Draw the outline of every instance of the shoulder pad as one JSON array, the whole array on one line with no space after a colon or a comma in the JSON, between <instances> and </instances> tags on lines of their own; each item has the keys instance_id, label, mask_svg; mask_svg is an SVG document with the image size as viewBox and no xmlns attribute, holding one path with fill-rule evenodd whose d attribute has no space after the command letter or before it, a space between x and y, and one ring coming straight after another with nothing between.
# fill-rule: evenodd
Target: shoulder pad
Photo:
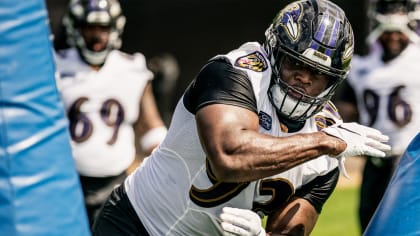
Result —
<instances>
[{"instance_id":1,"label":"shoulder pad","mask_svg":"<svg viewBox=\"0 0 420 236\"><path fill-rule=\"evenodd\" d=\"M143 54L139 53L129 54L121 51L115 50L110 53L106 62L104 66L118 67L122 70L133 71L141 72L148 71L145 58Z\"/></svg>"},{"instance_id":2,"label":"shoulder pad","mask_svg":"<svg viewBox=\"0 0 420 236\"><path fill-rule=\"evenodd\" d=\"M327 127L337 123L341 123L342 119L337 109L334 104L330 101L328 101L324 106L322 110L314 116L315 122L318 130L320 130Z\"/></svg>"}]
</instances>

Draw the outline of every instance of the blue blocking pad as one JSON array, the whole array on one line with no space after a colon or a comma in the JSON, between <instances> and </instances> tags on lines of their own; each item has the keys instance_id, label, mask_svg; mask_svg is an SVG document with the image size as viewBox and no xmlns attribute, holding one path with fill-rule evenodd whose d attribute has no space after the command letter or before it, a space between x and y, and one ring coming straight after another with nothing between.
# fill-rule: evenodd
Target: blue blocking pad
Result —
<instances>
[{"instance_id":1,"label":"blue blocking pad","mask_svg":"<svg viewBox=\"0 0 420 236\"><path fill-rule=\"evenodd\" d=\"M53 56L46 7L43 0L1 0L0 5L0 141L0 227L1 235L30 235L34 236L57 235L90 235L88 223L83 201L83 196L71 152L68 124L55 82Z\"/></svg>"}]
</instances>

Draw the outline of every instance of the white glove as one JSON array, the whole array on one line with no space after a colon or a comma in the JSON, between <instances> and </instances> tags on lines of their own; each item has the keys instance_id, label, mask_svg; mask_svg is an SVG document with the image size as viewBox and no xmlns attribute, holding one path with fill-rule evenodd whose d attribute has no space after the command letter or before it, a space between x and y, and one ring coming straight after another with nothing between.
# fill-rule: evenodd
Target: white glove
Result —
<instances>
[{"instance_id":1,"label":"white glove","mask_svg":"<svg viewBox=\"0 0 420 236\"><path fill-rule=\"evenodd\" d=\"M378 130L365 126L353 122L349 123L336 124L323 129L322 131L330 135L341 139L347 143L347 147L343 152L338 155L333 157L339 158L343 157L360 156L385 157L385 152L391 150L391 148L389 145L382 143L388 141L389 137L383 134Z\"/></svg>"},{"instance_id":2,"label":"white glove","mask_svg":"<svg viewBox=\"0 0 420 236\"><path fill-rule=\"evenodd\" d=\"M235 208L228 207L224 207L220 215L221 221L222 219L221 225L224 231L224 236L266 236L266 232L262 226L261 217L254 212L250 210Z\"/></svg>"}]
</instances>

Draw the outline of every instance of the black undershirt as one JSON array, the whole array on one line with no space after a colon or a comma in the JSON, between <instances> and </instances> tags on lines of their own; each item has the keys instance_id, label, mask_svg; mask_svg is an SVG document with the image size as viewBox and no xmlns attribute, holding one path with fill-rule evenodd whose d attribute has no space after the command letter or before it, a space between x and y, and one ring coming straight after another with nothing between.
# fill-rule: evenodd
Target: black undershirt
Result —
<instances>
[{"instance_id":1,"label":"black undershirt","mask_svg":"<svg viewBox=\"0 0 420 236\"><path fill-rule=\"evenodd\" d=\"M246 73L233 67L226 58L219 58L210 61L204 66L195 79L188 87L184 95L184 104L188 111L194 114L201 108L207 105L214 104L221 104L234 105L248 109L258 114L256 99L253 90L252 85Z\"/></svg>"},{"instance_id":2,"label":"black undershirt","mask_svg":"<svg viewBox=\"0 0 420 236\"><path fill-rule=\"evenodd\" d=\"M183 102L188 111L194 114L201 108L207 105L214 104L221 104L234 105L245 108L252 111L258 115L258 112L256 100L251 83L246 73L233 67L230 63L227 58L218 58L208 62L201 70L196 78L188 87L185 93ZM288 127L289 132L297 132L303 127L305 122L298 122L288 119L277 112L280 122Z\"/></svg>"}]
</instances>

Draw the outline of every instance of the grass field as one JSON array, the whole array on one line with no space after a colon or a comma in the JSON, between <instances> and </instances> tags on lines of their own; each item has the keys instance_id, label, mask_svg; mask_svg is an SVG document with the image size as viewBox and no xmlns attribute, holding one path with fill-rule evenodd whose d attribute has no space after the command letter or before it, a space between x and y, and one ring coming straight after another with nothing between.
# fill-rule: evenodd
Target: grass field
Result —
<instances>
[{"instance_id":1,"label":"grass field","mask_svg":"<svg viewBox=\"0 0 420 236\"><path fill-rule=\"evenodd\" d=\"M323 210L319 219L311 235L312 236L361 236L360 230L358 224L357 213L359 186L351 186L351 187L339 188L336 189L331 196L324 206Z\"/></svg>"},{"instance_id":2,"label":"grass field","mask_svg":"<svg viewBox=\"0 0 420 236\"><path fill-rule=\"evenodd\" d=\"M311 236L361 236L360 230L358 225L357 212L358 202L359 186L349 186L351 187L338 188L334 191L330 198L324 206L320 217L314 229L311 234ZM265 225L265 218L262 225Z\"/></svg>"}]
</instances>

